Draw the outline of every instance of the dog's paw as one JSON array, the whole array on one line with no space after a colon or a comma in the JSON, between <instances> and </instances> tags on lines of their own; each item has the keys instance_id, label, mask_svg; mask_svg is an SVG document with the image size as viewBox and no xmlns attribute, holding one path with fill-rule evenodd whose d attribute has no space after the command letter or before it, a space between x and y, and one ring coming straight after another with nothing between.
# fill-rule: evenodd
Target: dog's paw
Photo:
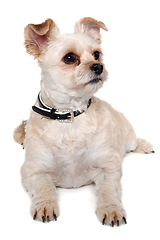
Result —
<instances>
[{"instance_id":1,"label":"dog's paw","mask_svg":"<svg viewBox=\"0 0 160 240\"><path fill-rule=\"evenodd\" d=\"M140 139L140 137L137 141L137 146L135 150L132 152L143 153L150 154L151 153L155 153L155 150L154 152L153 148L152 144L151 144L144 139Z\"/></svg>"},{"instance_id":2,"label":"dog's paw","mask_svg":"<svg viewBox=\"0 0 160 240\"><path fill-rule=\"evenodd\" d=\"M116 225L118 226L123 223L127 224L125 211L121 206L115 205L106 205L108 206L103 206L99 208L97 208L96 212L97 216L104 226L104 224L112 225L110 226L114 227L114 225Z\"/></svg>"},{"instance_id":3,"label":"dog's paw","mask_svg":"<svg viewBox=\"0 0 160 240\"><path fill-rule=\"evenodd\" d=\"M48 222L52 220L58 221L57 220L58 215L59 217L59 211L57 206L58 205L51 201L45 201L47 202L43 201L45 202L33 203L32 202L31 210L31 214L34 220L38 220L43 222L43 223L47 221Z\"/></svg>"}]
</instances>

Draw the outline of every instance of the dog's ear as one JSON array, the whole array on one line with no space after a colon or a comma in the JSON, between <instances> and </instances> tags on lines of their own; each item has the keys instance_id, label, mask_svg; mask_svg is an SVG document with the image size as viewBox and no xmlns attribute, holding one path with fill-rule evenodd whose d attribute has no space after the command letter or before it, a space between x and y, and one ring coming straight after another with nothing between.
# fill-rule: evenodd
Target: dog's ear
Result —
<instances>
[{"instance_id":1,"label":"dog's ear","mask_svg":"<svg viewBox=\"0 0 160 240\"><path fill-rule=\"evenodd\" d=\"M76 22L75 26L74 27L75 32L87 33L88 34L100 44L101 42L100 28L104 29L105 31L109 31L108 30L103 22L95 20L95 19L87 17L87 18L80 19L80 21Z\"/></svg>"},{"instance_id":2,"label":"dog's ear","mask_svg":"<svg viewBox=\"0 0 160 240\"><path fill-rule=\"evenodd\" d=\"M53 39L60 33L59 29L52 19L47 19L46 21L41 24L28 24L24 31L25 42L24 42L27 52L32 55L36 57L40 55L47 47L48 45L49 39Z\"/></svg>"}]
</instances>

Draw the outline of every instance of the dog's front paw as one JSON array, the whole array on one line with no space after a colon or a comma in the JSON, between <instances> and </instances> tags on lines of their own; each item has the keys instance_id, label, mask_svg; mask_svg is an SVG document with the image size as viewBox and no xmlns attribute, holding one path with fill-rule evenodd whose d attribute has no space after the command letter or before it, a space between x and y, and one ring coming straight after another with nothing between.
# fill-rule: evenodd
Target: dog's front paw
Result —
<instances>
[{"instance_id":1,"label":"dog's front paw","mask_svg":"<svg viewBox=\"0 0 160 240\"><path fill-rule=\"evenodd\" d=\"M108 224L112 226L113 228L115 224L116 225L118 226L123 223L127 224L125 211L121 206L115 205L107 205L105 206L104 204L104 206L97 208L96 212L97 216L102 223L104 226L104 224Z\"/></svg>"},{"instance_id":2,"label":"dog's front paw","mask_svg":"<svg viewBox=\"0 0 160 240\"><path fill-rule=\"evenodd\" d=\"M42 202L36 203L32 203L31 210L31 215L32 215L34 220L39 220L43 222L43 223L47 221L48 222L52 220L58 221L57 220L58 215L59 217L59 212L57 204L56 204L52 201L44 201Z\"/></svg>"}]
</instances>

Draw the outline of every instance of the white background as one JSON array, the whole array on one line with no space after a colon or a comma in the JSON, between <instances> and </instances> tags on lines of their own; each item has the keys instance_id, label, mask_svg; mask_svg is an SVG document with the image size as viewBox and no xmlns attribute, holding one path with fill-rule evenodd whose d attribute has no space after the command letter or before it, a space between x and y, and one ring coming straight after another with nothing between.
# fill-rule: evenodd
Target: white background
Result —
<instances>
[{"instance_id":1,"label":"white background","mask_svg":"<svg viewBox=\"0 0 160 240\"><path fill-rule=\"evenodd\" d=\"M159 170L160 166L160 151L159 147L160 123L160 98L159 94L160 70L160 8L158 0L105 0L57 1L51 0L39 1L31 1L12 0L8 1L1 1L0 12L0 55L1 63L0 96L1 114L0 121L1 155L0 182L1 186L0 209L0 234L3 239L20 238L25 239L71 239L120 239L127 240L148 238L156 240L160 239L159 227L160 223L160 196L159 192L160 178ZM28 119L30 108L34 103L39 91L40 71L36 62L25 51L23 44L23 35L24 27L30 23L38 24L49 18L53 19L60 28L62 33L72 32L74 23L82 17L92 17L105 23L109 31L107 32L102 31L104 61L109 74L109 79L102 89L96 95L109 102L115 108L124 113L133 125L138 136L146 139L154 145L155 154L150 155L136 154L128 154L123 161L123 175L122 179L123 191L123 201L127 214L128 225L112 228L108 226L102 226L95 215L96 203L93 186L89 186L78 189L59 189L59 203L61 214L57 222L43 223L33 221L29 213L30 201L21 185L20 168L24 160L24 152L19 145L13 141L13 130L22 120Z\"/></svg>"}]
</instances>

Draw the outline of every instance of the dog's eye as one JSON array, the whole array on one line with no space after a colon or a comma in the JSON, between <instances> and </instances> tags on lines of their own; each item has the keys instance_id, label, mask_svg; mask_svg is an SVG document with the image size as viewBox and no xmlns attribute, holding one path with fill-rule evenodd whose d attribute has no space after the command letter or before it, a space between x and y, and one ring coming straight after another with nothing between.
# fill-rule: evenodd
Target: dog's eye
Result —
<instances>
[{"instance_id":1,"label":"dog's eye","mask_svg":"<svg viewBox=\"0 0 160 240\"><path fill-rule=\"evenodd\" d=\"M71 64L75 63L78 59L78 56L76 54L72 53L68 53L68 55L67 53L63 59L66 64Z\"/></svg>"},{"instance_id":2,"label":"dog's eye","mask_svg":"<svg viewBox=\"0 0 160 240\"><path fill-rule=\"evenodd\" d=\"M93 53L95 60L99 60L100 52L96 51Z\"/></svg>"}]
</instances>

